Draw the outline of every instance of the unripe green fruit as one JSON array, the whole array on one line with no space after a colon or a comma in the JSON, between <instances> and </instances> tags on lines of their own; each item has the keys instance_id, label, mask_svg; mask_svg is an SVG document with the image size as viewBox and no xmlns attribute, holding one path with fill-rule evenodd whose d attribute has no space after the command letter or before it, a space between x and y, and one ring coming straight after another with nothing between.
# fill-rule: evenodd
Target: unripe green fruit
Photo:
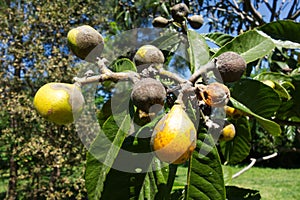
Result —
<instances>
[{"instance_id":1,"label":"unripe green fruit","mask_svg":"<svg viewBox=\"0 0 300 200\"><path fill-rule=\"evenodd\" d=\"M223 53L217 57L216 62L216 66L222 78L223 82L227 83L228 82L234 82L240 80L246 68L246 62L243 58L243 57L238 54L234 52L229 52L231 51Z\"/></svg>"},{"instance_id":2,"label":"unripe green fruit","mask_svg":"<svg viewBox=\"0 0 300 200\"><path fill-rule=\"evenodd\" d=\"M183 109L181 105L175 104L171 109L156 125L154 129L153 134L151 138L151 144L152 148L155 152L156 156L162 161L167 163L180 164L186 162L190 157L192 153L196 147L196 142L197 138L196 134L197 132L195 128L193 123Z\"/></svg>"},{"instance_id":3,"label":"unripe green fruit","mask_svg":"<svg viewBox=\"0 0 300 200\"><path fill-rule=\"evenodd\" d=\"M152 78L144 78L134 84L133 89L131 95L131 99L134 105L139 109L147 113L150 111L151 112L156 112L162 109L166 95L166 91L162 83Z\"/></svg>"},{"instance_id":4,"label":"unripe green fruit","mask_svg":"<svg viewBox=\"0 0 300 200\"><path fill-rule=\"evenodd\" d=\"M171 8L171 12L172 18L173 18L175 22L182 23L188 15L189 11L190 12L186 4L182 3L180 3L175 5Z\"/></svg>"},{"instance_id":5,"label":"unripe green fruit","mask_svg":"<svg viewBox=\"0 0 300 200\"><path fill-rule=\"evenodd\" d=\"M195 15L188 17L188 21L190 25L193 29L198 29L203 25L204 21L202 16L200 15Z\"/></svg>"},{"instance_id":6,"label":"unripe green fruit","mask_svg":"<svg viewBox=\"0 0 300 200\"><path fill-rule=\"evenodd\" d=\"M82 95L81 90L78 86L74 84L60 83L48 83L40 88L35 95L33 103L35 107L39 114L47 120L55 123L60 125L72 123L76 117L80 115L82 111L84 103L84 98Z\"/></svg>"},{"instance_id":7,"label":"unripe green fruit","mask_svg":"<svg viewBox=\"0 0 300 200\"><path fill-rule=\"evenodd\" d=\"M159 17L154 18L152 22L152 25L155 27L162 28L166 27L169 23L169 20L163 17L159 16Z\"/></svg>"},{"instance_id":8,"label":"unripe green fruit","mask_svg":"<svg viewBox=\"0 0 300 200\"><path fill-rule=\"evenodd\" d=\"M86 25L71 29L68 33L67 38L69 47L74 54L81 59L91 62L95 62L102 52L104 47L104 42L103 38L100 33L90 26Z\"/></svg>"},{"instance_id":9,"label":"unripe green fruit","mask_svg":"<svg viewBox=\"0 0 300 200\"><path fill-rule=\"evenodd\" d=\"M161 50L156 47L152 45L142 45L137 51L133 59L137 67L139 73L150 65L153 64L163 64L165 60L164 56Z\"/></svg>"}]
</instances>

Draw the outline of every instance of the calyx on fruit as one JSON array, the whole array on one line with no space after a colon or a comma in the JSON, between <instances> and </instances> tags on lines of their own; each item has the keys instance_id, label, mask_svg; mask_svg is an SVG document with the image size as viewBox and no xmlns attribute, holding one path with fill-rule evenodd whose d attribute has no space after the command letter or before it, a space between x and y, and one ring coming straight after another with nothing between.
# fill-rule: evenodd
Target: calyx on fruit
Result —
<instances>
[{"instance_id":1,"label":"calyx on fruit","mask_svg":"<svg viewBox=\"0 0 300 200\"><path fill-rule=\"evenodd\" d=\"M190 12L186 4L184 3L180 3L178 4L177 4L172 7L171 8L171 13L172 17L174 20L176 22L180 23L185 20L185 19L189 13Z\"/></svg>"},{"instance_id":2,"label":"calyx on fruit","mask_svg":"<svg viewBox=\"0 0 300 200\"><path fill-rule=\"evenodd\" d=\"M137 67L139 73L140 72L151 64L160 64L164 63L165 59L163 54L161 50L156 47L152 45L144 45L140 47L135 54L133 60Z\"/></svg>"},{"instance_id":3,"label":"calyx on fruit","mask_svg":"<svg viewBox=\"0 0 300 200\"><path fill-rule=\"evenodd\" d=\"M216 82L215 82L208 85L199 85L198 87L200 95L200 97L208 106L215 107L221 107L225 106L228 102L230 98L230 92L228 88L228 87L223 84Z\"/></svg>"},{"instance_id":4,"label":"calyx on fruit","mask_svg":"<svg viewBox=\"0 0 300 200\"><path fill-rule=\"evenodd\" d=\"M167 26L169 24L169 20L163 17L159 16L159 17L154 18L152 22L152 25L155 27L163 28Z\"/></svg>"},{"instance_id":5,"label":"calyx on fruit","mask_svg":"<svg viewBox=\"0 0 300 200\"><path fill-rule=\"evenodd\" d=\"M230 123L228 124L222 129L221 134L219 138L219 141L230 141L235 137L236 133L235 126L232 124Z\"/></svg>"},{"instance_id":6,"label":"calyx on fruit","mask_svg":"<svg viewBox=\"0 0 300 200\"><path fill-rule=\"evenodd\" d=\"M74 84L60 83L56 83L48 83L42 86L37 92L34 97L33 103L35 107L39 114L47 120L55 123L60 125L72 123L81 113L83 108L84 102L84 98L81 92L81 88Z\"/></svg>"},{"instance_id":7,"label":"calyx on fruit","mask_svg":"<svg viewBox=\"0 0 300 200\"><path fill-rule=\"evenodd\" d=\"M240 80L246 68L246 62L243 58L243 57L238 54L234 52L229 51L221 54L216 58L216 66L222 78L223 82L234 82Z\"/></svg>"},{"instance_id":8,"label":"calyx on fruit","mask_svg":"<svg viewBox=\"0 0 300 200\"><path fill-rule=\"evenodd\" d=\"M196 134L196 130L193 123L188 116L180 104L175 104L171 109L156 125L153 132L151 139L151 144L152 148L155 152L156 156L162 161L167 163L180 164L186 162L190 157L192 153L196 147L196 142L197 138Z\"/></svg>"},{"instance_id":9,"label":"calyx on fruit","mask_svg":"<svg viewBox=\"0 0 300 200\"><path fill-rule=\"evenodd\" d=\"M203 25L204 21L203 17L200 15L193 15L187 18L190 25L193 29L198 29Z\"/></svg>"},{"instance_id":10,"label":"calyx on fruit","mask_svg":"<svg viewBox=\"0 0 300 200\"><path fill-rule=\"evenodd\" d=\"M67 36L68 45L71 50L75 55L81 59L91 62L95 62L102 52L104 47L104 41L102 35L92 27L87 25L83 25L76 28L71 29L68 33Z\"/></svg>"},{"instance_id":11,"label":"calyx on fruit","mask_svg":"<svg viewBox=\"0 0 300 200\"><path fill-rule=\"evenodd\" d=\"M156 112L162 109L163 105L164 105L164 101L166 97L166 92L165 88L160 81L157 80L152 78L144 78L134 84L133 89L131 95L131 99L134 105L139 109L147 113L150 112Z\"/></svg>"}]
</instances>

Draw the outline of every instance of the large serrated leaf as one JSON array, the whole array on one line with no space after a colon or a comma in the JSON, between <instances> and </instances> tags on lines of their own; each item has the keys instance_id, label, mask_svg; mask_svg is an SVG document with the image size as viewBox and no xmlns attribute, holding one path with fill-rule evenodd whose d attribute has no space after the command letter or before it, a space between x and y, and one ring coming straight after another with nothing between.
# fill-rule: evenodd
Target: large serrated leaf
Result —
<instances>
[{"instance_id":1,"label":"large serrated leaf","mask_svg":"<svg viewBox=\"0 0 300 200\"><path fill-rule=\"evenodd\" d=\"M200 34L194 31L190 30L188 30L187 33L188 38L189 46L188 50L190 58L190 69L192 73L199 68L208 62L210 58L208 45L207 44L204 37Z\"/></svg>"},{"instance_id":2,"label":"large serrated leaf","mask_svg":"<svg viewBox=\"0 0 300 200\"><path fill-rule=\"evenodd\" d=\"M125 112L115 117L124 118L120 127L114 121L113 117L109 117L103 125L103 130L101 130L92 144L87 155L86 174L86 186L88 193L89 199L95 199L97 200L101 198L103 190L106 177L112 166L114 161L117 156L121 146L130 128L130 115Z\"/></svg>"},{"instance_id":3,"label":"large serrated leaf","mask_svg":"<svg viewBox=\"0 0 300 200\"><path fill-rule=\"evenodd\" d=\"M218 32L214 32L216 33L208 33L203 35L206 39L214 43L219 46L223 46L232 40L234 37L230 35L224 33Z\"/></svg>"},{"instance_id":4,"label":"large serrated leaf","mask_svg":"<svg viewBox=\"0 0 300 200\"><path fill-rule=\"evenodd\" d=\"M250 127L248 120L244 117L233 121L231 121L235 127L236 131L236 134L233 140L226 142L220 142L221 151L228 164L236 164L244 160L249 154L251 147L251 143L250 145L251 140L251 136Z\"/></svg>"},{"instance_id":5,"label":"large serrated leaf","mask_svg":"<svg viewBox=\"0 0 300 200\"><path fill-rule=\"evenodd\" d=\"M270 134L275 135L273 136L278 136L281 134L281 130L280 126L276 123L270 120L264 118L258 115L253 112L248 108L244 105L233 98L231 96L230 101L234 107L247 113L250 115L251 115L256 118L259 124Z\"/></svg>"},{"instance_id":6,"label":"large serrated leaf","mask_svg":"<svg viewBox=\"0 0 300 200\"><path fill-rule=\"evenodd\" d=\"M300 39L298 34L294 34L300 32L300 23L295 22L291 20L279 20L274 22L268 23L258 28L258 30L260 30L262 31L273 38L274 39L279 40L283 40L281 41L287 40L293 42L300 43Z\"/></svg>"},{"instance_id":7,"label":"large serrated leaf","mask_svg":"<svg viewBox=\"0 0 300 200\"><path fill-rule=\"evenodd\" d=\"M225 200L225 189L223 177L222 167L220 161L219 155L214 142L213 138L208 134L204 133L200 133L199 138L197 142L197 146L190 161L189 177L188 182L186 197L186 199L202 199L221 200Z\"/></svg>"},{"instance_id":8,"label":"large serrated leaf","mask_svg":"<svg viewBox=\"0 0 300 200\"><path fill-rule=\"evenodd\" d=\"M248 79L243 79L233 85L231 95L232 97L246 106L253 112L263 117L268 118L272 117L278 109L280 107L281 101L281 100L278 94L270 87L260 82L260 81Z\"/></svg>"},{"instance_id":9,"label":"large serrated leaf","mask_svg":"<svg viewBox=\"0 0 300 200\"><path fill-rule=\"evenodd\" d=\"M231 41L227 43L227 44L220 48L214 56L215 57L225 52L229 51L233 51L239 54L244 58L247 63L249 63L256 60L261 58L270 53L275 47L275 45L271 39L267 37L265 37L260 34L255 30L251 30L244 33L236 37Z\"/></svg>"},{"instance_id":10,"label":"large serrated leaf","mask_svg":"<svg viewBox=\"0 0 300 200\"><path fill-rule=\"evenodd\" d=\"M181 41L180 35L176 32L169 32L171 33L166 33L160 37L151 42L151 44L162 50L170 51L174 51L175 49Z\"/></svg>"}]
</instances>

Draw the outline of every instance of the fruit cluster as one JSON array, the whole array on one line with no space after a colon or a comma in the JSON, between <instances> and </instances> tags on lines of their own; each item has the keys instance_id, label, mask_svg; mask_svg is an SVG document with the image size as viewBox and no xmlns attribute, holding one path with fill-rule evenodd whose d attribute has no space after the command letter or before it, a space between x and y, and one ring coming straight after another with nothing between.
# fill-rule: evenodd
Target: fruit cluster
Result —
<instances>
[{"instance_id":1,"label":"fruit cluster","mask_svg":"<svg viewBox=\"0 0 300 200\"><path fill-rule=\"evenodd\" d=\"M68 34L68 43L71 50L76 56L87 61L98 64L100 69L101 74L94 76L87 76L81 79L75 79L75 84L57 83L50 83L45 85L38 90L34 98L34 105L37 110L43 117L52 122L59 124L66 124L71 123L79 116L83 109L84 105L84 99L80 87L85 84L93 82L102 82L106 80L112 80L114 81L128 79L134 83L131 94L131 100L135 107L137 113L143 113L143 116L157 115L165 107L170 107L169 112L155 125L151 140L151 146L157 157L164 162L179 164L187 161L196 147L197 135L197 131L194 123L186 113L185 108L187 100L197 103L192 105L197 112L201 112L202 121L207 120L202 109L204 104L207 109L207 107L228 108L226 106L230 97L230 91L224 84L217 82L206 84L197 82L198 77L203 75L203 71L196 71L190 80L186 80L164 69L163 65L165 61L164 55L161 50L152 45L145 45L140 47L134 55L133 62L136 66L138 72L122 72L124 73L113 72L98 60L103 49L104 45L103 38L96 30L86 25L70 30ZM232 82L240 79L245 69L246 64L243 58L235 52L225 52L210 62L212 71L218 75L226 82ZM171 8L173 20L178 23L182 23L187 18L192 27L200 27L199 23L202 22L198 16L194 16L188 17L189 10L185 4L178 4ZM235 130L233 124L227 124L222 130L220 140L227 141L233 138L235 134ZM159 26L166 22L161 16L159 22L157 18L153 21ZM165 76L169 80L173 80L173 85L163 84ZM175 98L170 98L170 94L175 94Z\"/></svg>"},{"instance_id":2,"label":"fruit cluster","mask_svg":"<svg viewBox=\"0 0 300 200\"><path fill-rule=\"evenodd\" d=\"M152 24L154 27L163 28L168 26L168 25L173 23L173 24L181 26L184 26L186 22L186 20L193 29L198 29L203 26L204 20L202 16L203 15L190 15L190 11L188 7L185 3L180 3L171 7L171 14L172 18L170 19L169 20L161 16L155 17L152 22Z\"/></svg>"}]
</instances>

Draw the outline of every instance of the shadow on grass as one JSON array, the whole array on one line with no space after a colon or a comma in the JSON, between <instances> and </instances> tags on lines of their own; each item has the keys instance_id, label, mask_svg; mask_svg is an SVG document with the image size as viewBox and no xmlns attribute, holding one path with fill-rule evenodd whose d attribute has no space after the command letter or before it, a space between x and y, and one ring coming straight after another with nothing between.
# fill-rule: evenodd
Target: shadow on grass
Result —
<instances>
[{"instance_id":1,"label":"shadow on grass","mask_svg":"<svg viewBox=\"0 0 300 200\"><path fill-rule=\"evenodd\" d=\"M261 198L260 194L258 190L253 190L249 189L241 188L234 186L226 186L226 196L228 200L244 200L242 199L249 200L260 200Z\"/></svg>"}]
</instances>

